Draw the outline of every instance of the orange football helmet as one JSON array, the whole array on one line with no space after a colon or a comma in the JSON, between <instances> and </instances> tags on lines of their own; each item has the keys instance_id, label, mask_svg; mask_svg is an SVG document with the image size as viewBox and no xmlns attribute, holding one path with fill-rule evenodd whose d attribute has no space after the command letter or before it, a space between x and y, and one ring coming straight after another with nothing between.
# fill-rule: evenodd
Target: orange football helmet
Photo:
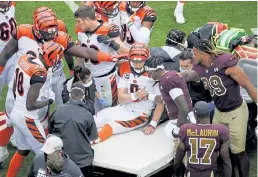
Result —
<instances>
[{"instance_id":1,"label":"orange football helmet","mask_svg":"<svg viewBox=\"0 0 258 177\"><path fill-rule=\"evenodd\" d=\"M47 66L51 67L55 67L60 63L63 56L64 50L63 46L60 44L56 43L52 41L48 41L50 42L46 42L41 46L41 50L40 52L43 57L44 60Z\"/></svg>"},{"instance_id":2,"label":"orange football helmet","mask_svg":"<svg viewBox=\"0 0 258 177\"><path fill-rule=\"evenodd\" d=\"M131 62L134 61L146 61L150 56L150 52L148 47L143 43L138 43L136 42L131 48L129 51L129 53L128 57Z\"/></svg>"},{"instance_id":3,"label":"orange football helmet","mask_svg":"<svg viewBox=\"0 0 258 177\"><path fill-rule=\"evenodd\" d=\"M33 27L35 34L39 40L40 39L46 41L53 40L56 35L58 31L58 25L56 17L49 12L43 12L34 16L34 27Z\"/></svg>"},{"instance_id":4,"label":"orange football helmet","mask_svg":"<svg viewBox=\"0 0 258 177\"><path fill-rule=\"evenodd\" d=\"M97 12L109 18L113 18L118 15L119 10L119 6L121 2L117 1L94 1L93 4L96 11Z\"/></svg>"},{"instance_id":5,"label":"orange football helmet","mask_svg":"<svg viewBox=\"0 0 258 177\"><path fill-rule=\"evenodd\" d=\"M34 11L33 15L33 19L36 18L34 17L40 13L45 12L49 12L54 16L56 16L55 12L50 8L46 6L42 6L38 8Z\"/></svg>"}]
</instances>

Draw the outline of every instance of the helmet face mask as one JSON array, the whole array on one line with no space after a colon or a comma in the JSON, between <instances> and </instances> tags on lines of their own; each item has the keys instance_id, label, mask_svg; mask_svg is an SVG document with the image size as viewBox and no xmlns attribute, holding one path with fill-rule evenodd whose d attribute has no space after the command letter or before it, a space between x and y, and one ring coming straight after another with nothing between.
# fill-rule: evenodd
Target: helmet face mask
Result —
<instances>
[{"instance_id":1,"label":"helmet face mask","mask_svg":"<svg viewBox=\"0 0 258 177\"><path fill-rule=\"evenodd\" d=\"M58 31L58 26L56 17L51 13L49 12L42 12L35 15L34 16L34 25L33 29L37 38L40 40L46 41L53 40L56 35Z\"/></svg>"},{"instance_id":2,"label":"helmet face mask","mask_svg":"<svg viewBox=\"0 0 258 177\"><path fill-rule=\"evenodd\" d=\"M45 40L43 41L48 41L53 40L56 35L57 35L58 29L54 27L55 28L49 28L45 30L40 30L38 31L40 35L40 39Z\"/></svg>"},{"instance_id":3,"label":"helmet face mask","mask_svg":"<svg viewBox=\"0 0 258 177\"><path fill-rule=\"evenodd\" d=\"M1 13L5 13L10 9L11 5L11 1L0 1L0 11Z\"/></svg>"},{"instance_id":4,"label":"helmet face mask","mask_svg":"<svg viewBox=\"0 0 258 177\"><path fill-rule=\"evenodd\" d=\"M130 12L137 12L139 9L144 7L146 2L144 1L132 1L132 2L137 3L135 2L139 2L139 6L135 7L134 7L131 5L131 1L128 1L126 3L128 8Z\"/></svg>"}]
</instances>

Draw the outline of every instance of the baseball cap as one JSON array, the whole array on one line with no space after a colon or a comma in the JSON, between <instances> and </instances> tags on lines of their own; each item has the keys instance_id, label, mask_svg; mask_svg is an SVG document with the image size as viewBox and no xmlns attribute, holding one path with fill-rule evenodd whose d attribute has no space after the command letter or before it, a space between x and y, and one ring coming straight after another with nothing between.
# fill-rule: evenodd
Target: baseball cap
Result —
<instances>
[{"instance_id":1,"label":"baseball cap","mask_svg":"<svg viewBox=\"0 0 258 177\"><path fill-rule=\"evenodd\" d=\"M46 140L41 150L47 154L50 154L56 151L61 150L62 150L63 146L63 141L58 137L54 135L50 135Z\"/></svg>"},{"instance_id":2,"label":"baseball cap","mask_svg":"<svg viewBox=\"0 0 258 177\"><path fill-rule=\"evenodd\" d=\"M209 108L209 104L203 101L200 101L196 103L193 109L194 113L197 117L197 118L200 117L209 117L210 113Z\"/></svg>"}]
</instances>

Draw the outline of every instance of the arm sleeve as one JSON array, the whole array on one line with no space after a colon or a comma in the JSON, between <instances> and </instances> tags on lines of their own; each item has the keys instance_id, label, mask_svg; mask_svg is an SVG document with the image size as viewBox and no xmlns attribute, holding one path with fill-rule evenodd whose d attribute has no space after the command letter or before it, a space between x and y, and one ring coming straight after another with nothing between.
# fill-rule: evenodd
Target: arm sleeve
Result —
<instances>
[{"instance_id":1,"label":"arm sleeve","mask_svg":"<svg viewBox=\"0 0 258 177\"><path fill-rule=\"evenodd\" d=\"M47 78L47 73L44 71L39 71L35 72L32 76L30 80L30 85L32 85L36 83L45 83L45 82Z\"/></svg>"}]
</instances>

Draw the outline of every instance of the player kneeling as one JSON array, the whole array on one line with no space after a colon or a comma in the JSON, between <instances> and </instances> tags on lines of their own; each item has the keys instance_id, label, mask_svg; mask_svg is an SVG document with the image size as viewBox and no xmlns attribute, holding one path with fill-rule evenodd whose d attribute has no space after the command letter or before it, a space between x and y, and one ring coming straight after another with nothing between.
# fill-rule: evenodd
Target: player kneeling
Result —
<instances>
[{"instance_id":1,"label":"player kneeling","mask_svg":"<svg viewBox=\"0 0 258 177\"><path fill-rule=\"evenodd\" d=\"M180 142L176 152L175 161L174 160L175 177L179 177L180 175L182 161L187 151L188 160L186 168L186 177L214 177L214 171L217 167L217 159L219 154L223 161L223 168L225 177L231 177L231 165L229 155L229 133L227 129L224 125L216 124L210 124L209 111L209 105L205 102L201 101L197 102L193 110L197 120L197 124L186 124L182 125L179 132L179 136Z\"/></svg>"},{"instance_id":2,"label":"player kneeling","mask_svg":"<svg viewBox=\"0 0 258 177\"><path fill-rule=\"evenodd\" d=\"M135 43L130 50L128 57L129 61L122 62L119 67L118 76L119 74L118 89L118 99L120 104L114 107L108 108L101 111L95 116L95 120L97 128L103 128L98 132L99 138L94 143L100 142L105 140L114 134L124 133L146 125L153 109L155 110L152 118L160 117L165 105L158 103L155 109L155 105L155 101L148 97L148 95L160 95L159 88L159 84L152 79L148 77L147 73L145 72L144 67L145 62L149 57L149 50L147 46L141 43Z\"/></svg>"},{"instance_id":3,"label":"player kneeling","mask_svg":"<svg viewBox=\"0 0 258 177\"><path fill-rule=\"evenodd\" d=\"M42 146L46 138L45 128L47 124L49 105L53 103L53 99L51 97L51 92L49 85L46 81L49 67L55 68L61 61L60 61L63 55L63 49L62 45L52 42L46 42L41 46L40 53L38 58L34 58L29 55L25 55L20 58L16 67L13 90L15 99L14 108L11 114L11 120L14 126L14 132L18 150L14 155L12 159L9 167L7 177L15 177L25 157L29 154L30 150L32 150L37 154L39 153Z\"/></svg>"}]
</instances>

